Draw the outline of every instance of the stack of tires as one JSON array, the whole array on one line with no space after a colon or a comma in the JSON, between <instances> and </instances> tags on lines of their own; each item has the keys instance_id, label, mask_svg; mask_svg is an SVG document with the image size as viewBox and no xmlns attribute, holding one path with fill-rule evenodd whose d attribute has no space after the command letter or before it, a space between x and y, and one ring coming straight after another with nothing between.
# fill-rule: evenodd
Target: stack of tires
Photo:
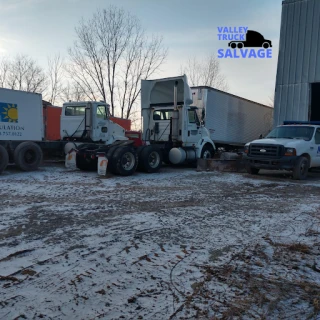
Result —
<instances>
[{"instance_id":1,"label":"stack of tires","mask_svg":"<svg viewBox=\"0 0 320 320\"><path fill-rule=\"evenodd\" d=\"M13 156L13 161L21 170L26 171L33 171L37 169L41 163L43 158L43 154L40 146L33 142L26 141L21 143L14 149ZM0 175L4 171L9 163L9 159L10 159L8 151L4 147L0 145Z\"/></svg>"}]
</instances>

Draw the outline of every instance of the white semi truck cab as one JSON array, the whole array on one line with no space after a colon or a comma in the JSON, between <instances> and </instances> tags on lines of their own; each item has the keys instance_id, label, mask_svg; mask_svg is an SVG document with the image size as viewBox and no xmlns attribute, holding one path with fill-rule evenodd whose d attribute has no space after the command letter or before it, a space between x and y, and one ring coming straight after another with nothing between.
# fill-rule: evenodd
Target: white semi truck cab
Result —
<instances>
[{"instance_id":1,"label":"white semi truck cab","mask_svg":"<svg viewBox=\"0 0 320 320\"><path fill-rule=\"evenodd\" d=\"M72 102L64 103L62 109L60 125L60 131L61 139L66 140L73 140L73 145L78 143L75 141L80 141L78 144L82 143L86 141L89 142L102 143L109 145L116 141L129 139L125 135L125 130L120 126L110 120L109 104L102 102L88 101L90 102ZM67 144L66 146L67 150L69 147Z\"/></svg>"},{"instance_id":2,"label":"white semi truck cab","mask_svg":"<svg viewBox=\"0 0 320 320\"><path fill-rule=\"evenodd\" d=\"M248 173L257 175L260 169L277 170L288 170L293 172L293 178L299 180L306 179L310 168L320 167L320 122L309 122L285 121L284 124L275 128L263 139L255 140L245 145L245 153L244 158Z\"/></svg>"},{"instance_id":3,"label":"white semi truck cab","mask_svg":"<svg viewBox=\"0 0 320 320\"><path fill-rule=\"evenodd\" d=\"M197 109L193 104L191 91L187 81L187 76L183 76L153 80L143 80L141 84L141 103L143 123L143 139L152 145L156 145L161 148L165 162L174 164L178 164L186 162L193 162L200 158L212 158L216 149L208 131L199 120L197 113Z\"/></svg>"}]
</instances>

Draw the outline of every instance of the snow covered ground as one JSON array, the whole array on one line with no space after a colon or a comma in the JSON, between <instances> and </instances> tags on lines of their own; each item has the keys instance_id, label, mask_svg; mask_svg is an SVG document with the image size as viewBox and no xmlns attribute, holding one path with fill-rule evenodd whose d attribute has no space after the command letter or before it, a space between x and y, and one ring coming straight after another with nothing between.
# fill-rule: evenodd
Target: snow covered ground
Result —
<instances>
[{"instance_id":1,"label":"snow covered ground","mask_svg":"<svg viewBox=\"0 0 320 320\"><path fill-rule=\"evenodd\" d=\"M320 316L320 174L304 182L298 182L279 176L263 176L251 177L245 174L236 174L212 172L197 172L193 169L180 169L164 168L157 174L136 174L130 177L114 177L99 178L97 174L68 170L60 166L46 166L37 172L23 173L12 170L0 175L0 319L254 319L315 319Z\"/></svg>"}]
</instances>

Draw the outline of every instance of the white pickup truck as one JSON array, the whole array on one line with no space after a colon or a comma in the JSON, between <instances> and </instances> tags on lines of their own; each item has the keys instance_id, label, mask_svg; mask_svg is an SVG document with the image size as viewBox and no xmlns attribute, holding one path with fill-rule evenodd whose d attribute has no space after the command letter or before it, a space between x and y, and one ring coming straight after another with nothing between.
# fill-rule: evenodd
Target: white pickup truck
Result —
<instances>
[{"instance_id":1,"label":"white pickup truck","mask_svg":"<svg viewBox=\"0 0 320 320\"><path fill-rule=\"evenodd\" d=\"M260 169L277 170L288 170L293 172L293 178L297 180L306 179L310 168L320 167L320 122L303 122L285 121L284 124L273 129L265 138L252 141L245 145L244 160L246 164L247 172L251 174L258 174Z\"/></svg>"}]
</instances>

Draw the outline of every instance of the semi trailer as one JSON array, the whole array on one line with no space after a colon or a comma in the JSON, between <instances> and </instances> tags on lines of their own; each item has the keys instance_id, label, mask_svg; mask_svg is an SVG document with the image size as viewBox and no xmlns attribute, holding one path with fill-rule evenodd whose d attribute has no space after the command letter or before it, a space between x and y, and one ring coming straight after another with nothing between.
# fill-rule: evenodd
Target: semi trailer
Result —
<instances>
[{"instance_id":1,"label":"semi trailer","mask_svg":"<svg viewBox=\"0 0 320 320\"><path fill-rule=\"evenodd\" d=\"M271 131L273 123L273 108L262 104L251 101L235 95L206 86L191 87L193 99L193 105L197 107L199 118L203 122L210 133L210 137L214 142L217 148L223 149L227 151L238 150L244 147L247 142L266 136Z\"/></svg>"}]
</instances>

